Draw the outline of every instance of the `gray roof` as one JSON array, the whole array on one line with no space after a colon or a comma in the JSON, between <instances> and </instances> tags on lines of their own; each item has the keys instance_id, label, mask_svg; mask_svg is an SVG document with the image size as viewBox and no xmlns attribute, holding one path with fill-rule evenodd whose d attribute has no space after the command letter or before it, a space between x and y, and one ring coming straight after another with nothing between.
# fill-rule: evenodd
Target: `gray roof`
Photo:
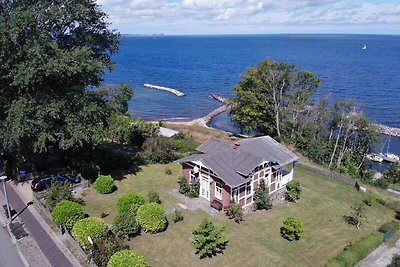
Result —
<instances>
[{"instance_id":1,"label":"gray roof","mask_svg":"<svg viewBox=\"0 0 400 267\"><path fill-rule=\"evenodd\" d=\"M233 188L249 180L249 176L254 169L260 164L265 161L283 166L296 161L299 159L295 154L269 136L264 136L255 138L245 139L238 141L240 145L240 149L234 149L234 143L218 139L209 139L196 149L202 153L189 156L175 161L180 163L192 161L200 161L214 172L220 178Z\"/></svg>"}]
</instances>

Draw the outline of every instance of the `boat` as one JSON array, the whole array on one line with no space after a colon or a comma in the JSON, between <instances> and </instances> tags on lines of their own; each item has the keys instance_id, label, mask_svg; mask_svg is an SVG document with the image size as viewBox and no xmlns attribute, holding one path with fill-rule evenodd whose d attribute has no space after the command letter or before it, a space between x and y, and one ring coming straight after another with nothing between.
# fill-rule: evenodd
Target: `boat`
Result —
<instances>
[{"instance_id":1,"label":"boat","mask_svg":"<svg viewBox=\"0 0 400 267\"><path fill-rule=\"evenodd\" d=\"M383 158L382 156L374 153L370 153L372 154L369 154L366 156L367 158L368 159L375 162L382 163L384 159Z\"/></svg>"},{"instance_id":2,"label":"boat","mask_svg":"<svg viewBox=\"0 0 400 267\"><path fill-rule=\"evenodd\" d=\"M364 44L362 48L364 50L368 49L367 48L366 44Z\"/></svg>"},{"instance_id":3,"label":"boat","mask_svg":"<svg viewBox=\"0 0 400 267\"><path fill-rule=\"evenodd\" d=\"M383 159L385 161L392 163L400 162L400 156L396 154L392 153L389 152L390 142L390 136L385 142L382 148L380 155ZM385 154L383 151L386 144L387 142L387 146Z\"/></svg>"}]
</instances>

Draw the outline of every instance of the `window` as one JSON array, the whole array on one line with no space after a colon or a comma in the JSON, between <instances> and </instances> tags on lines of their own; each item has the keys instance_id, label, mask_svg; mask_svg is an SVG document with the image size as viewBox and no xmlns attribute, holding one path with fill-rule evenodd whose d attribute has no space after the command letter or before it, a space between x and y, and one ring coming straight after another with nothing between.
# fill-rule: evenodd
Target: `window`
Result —
<instances>
[{"instance_id":1,"label":"window","mask_svg":"<svg viewBox=\"0 0 400 267\"><path fill-rule=\"evenodd\" d=\"M191 169L189 176L190 174L190 182L191 184L195 183L196 178L195 175L194 171L192 170Z\"/></svg>"},{"instance_id":2,"label":"window","mask_svg":"<svg viewBox=\"0 0 400 267\"><path fill-rule=\"evenodd\" d=\"M252 190L251 182L252 181L248 182L247 181L246 188L246 195L250 195L252 192L251 188Z\"/></svg>"},{"instance_id":3,"label":"window","mask_svg":"<svg viewBox=\"0 0 400 267\"><path fill-rule=\"evenodd\" d=\"M220 200L222 200L222 185L220 183L216 182L215 185L215 197Z\"/></svg>"},{"instance_id":4,"label":"window","mask_svg":"<svg viewBox=\"0 0 400 267\"><path fill-rule=\"evenodd\" d=\"M238 200L238 190L236 187L233 191L233 196L234 202L236 202L237 204Z\"/></svg>"}]
</instances>

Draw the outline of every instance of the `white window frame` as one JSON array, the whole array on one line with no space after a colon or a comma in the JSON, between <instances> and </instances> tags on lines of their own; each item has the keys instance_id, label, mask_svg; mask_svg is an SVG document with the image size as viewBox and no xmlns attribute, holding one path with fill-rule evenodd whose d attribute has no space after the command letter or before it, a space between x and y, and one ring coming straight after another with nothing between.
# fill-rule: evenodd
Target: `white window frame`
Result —
<instances>
[{"instance_id":1,"label":"white window frame","mask_svg":"<svg viewBox=\"0 0 400 267\"><path fill-rule=\"evenodd\" d=\"M252 181L250 181L246 183L245 188L245 193L246 193L245 195L247 196L252 195Z\"/></svg>"},{"instance_id":2,"label":"white window frame","mask_svg":"<svg viewBox=\"0 0 400 267\"><path fill-rule=\"evenodd\" d=\"M239 201L239 188L234 188L233 191L233 199L235 203L238 203Z\"/></svg>"},{"instance_id":3,"label":"white window frame","mask_svg":"<svg viewBox=\"0 0 400 267\"><path fill-rule=\"evenodd\" d=\"M195 183L196 179L196 176L194 172L193 171L192 169L189 173L189 179L191 184Z\"/></svg>"},{"instance_id":4,"label":"white window frame","mask_svg":"<svg viewBox=\"0 0 400 267\"><path fill-rule=\"evenodd\" d=\"M215 182L215 198L221 200L222 200L222 184L218 182Z\"/></svg>"}]
</instances>

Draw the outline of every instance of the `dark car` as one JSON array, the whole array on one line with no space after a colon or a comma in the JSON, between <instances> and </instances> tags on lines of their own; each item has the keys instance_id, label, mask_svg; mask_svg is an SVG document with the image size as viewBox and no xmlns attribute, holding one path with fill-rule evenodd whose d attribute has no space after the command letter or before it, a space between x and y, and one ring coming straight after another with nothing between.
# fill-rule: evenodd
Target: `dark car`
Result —
<instances>
[{"instance_id":1,"label":"dark car","mask_svg":"<svg viewBox=\"0 0 400 267\"><path fill-rule=\"evenodd\" d=\"M57 175L55 176L43 176L36 178L32 180L31 189L34 191L42 191L47 189L55 182L59 182L63 183L64 182L74 183L78 183L81 181L78 177L70 175Z\"/></svg>"}]
</instances>

